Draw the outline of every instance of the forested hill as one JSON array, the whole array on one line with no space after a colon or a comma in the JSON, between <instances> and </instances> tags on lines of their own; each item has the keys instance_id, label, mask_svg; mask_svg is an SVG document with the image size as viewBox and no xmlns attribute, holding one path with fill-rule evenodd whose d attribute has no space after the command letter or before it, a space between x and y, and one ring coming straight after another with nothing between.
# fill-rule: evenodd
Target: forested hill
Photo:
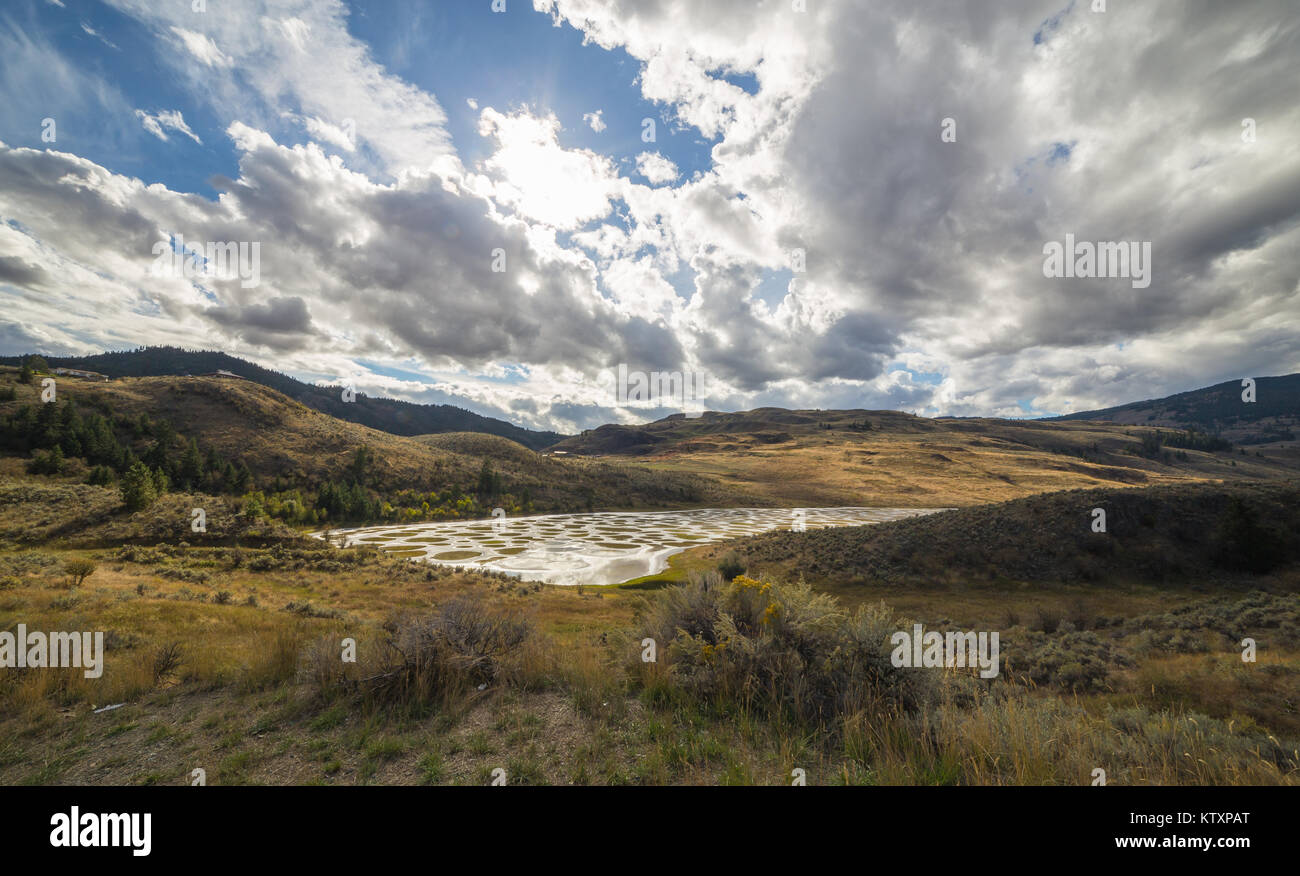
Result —
<instances>
[{"instance_id":1,"label":"forested hill","mask_svg":"<svg viewBox=\"0 0 1300 876\"><path fill-rule=\"evenodd\" d=\"M450 432L481 432L508 438L534 450L550 446L566 437L557 433L530 430L505 421L483 416L454 406L421 404L357 394L354 401L343 402L341 386L316 386L218 351L191 351L173 347L151 347L79 357L44 357L50 366L88 370L114 377L138 377L200 375L226 371L276 390L313 409L341 419L398 435L415 435ZM25 356L0 357L0 364L20 365Z\"/></svg>"},{"instance_id":2,"label":"forested hill","mask_svg":"<svg viewBox=\"0 0 1300 876\"><path fill-rule=\"evenodd\" d=\"M1235 380L1158 399L1135 402L1100 410L1077 412L1050 420L1086 420L1199 431L1222 436L1236 444L1255 444L1294 440L1296 429L1300 424L1300 373L1283 376L1255 378L1255 402L1244 402L1242 380Z\"/></svg>"}]
</instances>

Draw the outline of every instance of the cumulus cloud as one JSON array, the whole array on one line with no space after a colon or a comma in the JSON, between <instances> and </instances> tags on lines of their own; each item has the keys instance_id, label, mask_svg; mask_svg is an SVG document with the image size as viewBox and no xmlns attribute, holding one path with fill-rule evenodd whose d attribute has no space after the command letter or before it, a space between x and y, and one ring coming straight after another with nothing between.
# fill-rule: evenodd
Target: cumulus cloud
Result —
<instances>
[{"instance_id":1,"label":"cumulus cloud","mask_svg":"<svg viewBox=\"0 0 1300 876\"><path fill-rule=\"evenodd\" d=\"M607 126L602 117L603 111L597 110L597 111L584 114L583 117L584 122L594 131L598 133L604 131Z\"/></svg>"},{"instance_id":2,"label":"cumulus cloud","mask_svg":"<svg viewBox=\"0 0 1300 876\"><path fill-rule=\"evenodd\" d=\"M636 171L654 185L660 185L674 181L679 175L679 170L671 160L658 153L641 152L636 159Z\"/></svg>"},{"instance_id":3,"label":"cumulus cloud","mask_svg":"<svg viewBox=\"0 0 1300 876\"><path fill-rule=\"evenodd\" d=\"M560 229L571 229L610 213L616 175L612 160L589 150L565 149L557 142L560 126L554 115L537 116L521 111L507 115L487 107L480 116L479 134L495 141L496 149L484 165L492 178L491 191L498 202L515 208L521 216Z\"/></svg>"},{"instance_id":4,"label":"cumulus cloud","mask_svg":"<svg viewBox=\"0 0 1300 876\"><path fill-rule=\"evenodd\" d=\"M1277 77L1296 70L1296 31L1283 28L1284 3L1193 12L1162 2L1092 15L1086 5L1020 1L989 10L926 10L901 2L845 10L820 4L795 14L782 4L744 15L741 2L711 4L707 14L675 0L643 3L539 0L538 5L603 47L621 47L641 61L644 96L673 103L682 119L717 140L712 170L631 214L662 229L678 244L696 238L697 296L678 335L712 368L744 388L770 386L783 372L798 382L797 398L817 398L835 379L854 381L864 403L901 398L876 369L923 354L942 381L920 385L929 413L1019 412L1021 399L1049 412L1111 403L1224 379L1224 375L1297 370L1297 347L1276 341L1276 326L1298 327L1296 242L1300 241L1300 159L1283 138L1243 144L1240 120L1256 114L1283 132L1300 130L1300 113ZM1125 281L1044 279L1041 245L1068 232L1086 240L1152 241L1156 280L1141 293ZM769 320L752 297L758 277L728 264L776 267L780 258L761 251L802 250L807 269ZM752 95L711 74L717 70L753 73L760 87ZM825 329L800 321L810 296L835 318ZM1191 39L1216 61L1202 64L1176 48ZM941 140L941 122L956 119L957 142ZM747 335L748 362L729 338ZM728 217L747 233L728 235Z\"/></svg>"},{"instance_id":5,"label":"cumulus cloud","mask_svg":"<svg viewBox=\"0 0 1300 876\"><path fill-rule=\"evenodd\" d=\"M286 371L347 374L356 359L403 363L432 377L424 383L371 375L389 392L414 400L460 400L473 408L544 428L582 428L646 413L621 409L595 378L620 362L641 370L695 370L706 374L710 407L898 407L933 414L1025 415L1088 409L1244 376L1300 370L1300 109L1290 84L1296 80L1300 35L1283 0L1188 7L1174 0L1112 6L1104 15L1064 0L1009 0L989 7L901 0L856 5L687 0L533 0L561 26L577 28L588 45L626 52L637 66L636 86L669 126L704 145L707 161L683 166L659 150L617 162L611 154L571 147L552 106L465 102L479 116L473 166L462 165L437 97L385 71L332 0L232 3L219 17L138 0L110 0L119 9L164 37L180 79L225 123L239 159L218 200L148 185L69 153L0 147L0 280L8 318L38 329L50 350L184 340L195 346L224 346ZM188 240L261 242L263 283L244 289L238 282L150 275L151 247L176 233ZM1151 242L1152 285L1043 275L1043 245L1071 234L1080 240ZM0 45L33 60L49 49L0 30ZM29 343L36 329L0 330L0 343ZM162 113L139 120L166 134ZM1254 141L1243 139L1243 118L1255 121ZM583 115L583 123L599 132L603 115Z\"/></svg>"},{"instance_id":6,"label":"cumulus cloud","mask_svg":"<svg viewBox=\"0 0 1300 876\"><path fill-rule=\"evenodd\" d=\"M326 120L315 117L301 118L301 122L309 135L318 141L337 146L346 151L351 152L356 148L355 140L354 125L350 120L343 120L342 125L335 125Z\"/></svg>"}]
</instances>

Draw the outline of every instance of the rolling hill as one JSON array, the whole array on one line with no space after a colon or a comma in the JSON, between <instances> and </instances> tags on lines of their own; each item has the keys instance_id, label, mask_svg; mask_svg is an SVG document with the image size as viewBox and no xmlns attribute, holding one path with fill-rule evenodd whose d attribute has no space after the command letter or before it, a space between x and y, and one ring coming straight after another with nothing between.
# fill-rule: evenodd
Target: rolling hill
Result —
<instances>
[{"instance_id":1,"label":"rolling hill","mask_svg":"<svg viewBox=\"0 0 1300 876\"><path fill-rule=\"evenodd\" d=\"M1222 587L1239 578L1263 574L1300 561L1300 480L1247 484L1184 484L1137 490L1109 488L1065 491L876 525L762 534L729 544L752 574L806 575L812 580L846 585L871 583L907 588L913 587L1085 583L1096 586L1213 584ZM1093 508L1106 510L1106 532L1093 532Z\"/></svg>"},{"instance_id":2,"label":"rolling hill","mask_svg":"<svg viewBox=\"0 0 1300 876\"><path fill-rule=\"evenodd\" d=\"M80 357L44 357L51 366L93 371L115 378L204 375L224 371L273 389L313 409L340 419L399 435L468 431L499 435L533 449L542 449L565 437L557 433L529 430L504 421L484 416L450 405L428 405L356 394L355 401L343 402L343 387L312 385L221 352L184 350L170 347L152 347ZM26 356L0 357L0 364L19 366Z\"/></svg>"},{"instance_id":3,"label":"rolling hill","mask_svg":"<svg viewBox=\"0 0 1300 876\"><path fill-rule=\"evenodd\" d=\"M61 415L69 402L85 415L108 414L137 456L146 457L153 437L130 439L130 426L142 417L168 421L179 437L170 443L173 462L192 437L205 455L210 451L251 472L251 489L316 491L327 482L345 483L355 480L357 454L363 447L369 458L361 482L380 497L395 500L403 490L418 493L410 499L418 507L427 493L452 491L452 498L478 494L486 463L496 484L492 495L512 498L526 511L572 512L592 509L677 508L703 504L735 504L747 497L725 492L708 477L651 470L636 464L545 456L503 437L476 433L452 433L428 436L400 436L332 417L252 381L214 377L144 377L102 381L63 376L58 383L58 409ZM0 402L0 423L9 423L27 407L42 412L38 384L17 385L14 371L0 368L0 384L13 387L14 399ZM30 461L12 451L0 461L0 473L18 473ZM69 453L63 477L84 480L89 466Z\"/></svg>"},{"instance_id":4,"label":"rolling hill","mask_svg":"<svg viewBox=\"0 0 1300 876\"><path fill-rule=\"evenodd\" d=\"M1220 436L1236 444L1245 445L1296 441L1296 431L1300 424L1300 373L1285 376L1256 378L1256 399L1253 403L1243 402L1241 381L1231 381L1158 399L1135 402L1106 409L1080 412L1048 419L1058 421L1083 420L1186 430L1191 429Z\"/></svg>"},{"instance_id":5,"label":"rolling hill","mask_svg":"<svg viewBox=\"0 0 1300 876\"><path fill-rule=\"evenodd\" d=\"M691 420L679 414L641 426L607 425L564 440L550 449L578 456L636 459L651 467L714 476L732 489L762 496L776 504L961 507L1060 490L1112 486L1139 486L1190 481L1266 480L1300 473L1300 451L1291 443L1245 448L1200 449L1184 435L1165 434L1157 440L1154 429L1088 420L1035 421L1029 420L926 418L894 411L833 411L762 408L738 413L709 412Z\"/></svg>"}]
</instances>

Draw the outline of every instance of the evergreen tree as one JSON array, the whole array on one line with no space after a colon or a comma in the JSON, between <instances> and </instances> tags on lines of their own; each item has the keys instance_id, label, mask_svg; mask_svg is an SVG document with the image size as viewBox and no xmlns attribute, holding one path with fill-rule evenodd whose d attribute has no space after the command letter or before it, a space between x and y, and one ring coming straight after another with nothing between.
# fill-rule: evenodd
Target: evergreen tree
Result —
<instances>
[{"instance_id":1,"label":"evergreen tree","mask_svg":"<svg viewBox=\"0 0 1300 876\"><path fill-rule=\"evenodd\" d=\"M34 474L41 474L56 475L61 473L65 464L65 458L61 448L57 444L50 451L38 451L28 466L28 472Z\"/></svg>"},{"instance_id":2,"label":"evergreen tree","mask_svg":"<svg viewBox=\"0 0 1300 876\"><path fill-rule=\"evenodd\" d=\"M349 469L349 473L354 481L358 484L363 485L366 483L367 475L373 461L372 455L368 448L363 445L357 450L352 463Z\"/></svg>"},{"instance_id":3,"label":"evergreen tree","mask_svg":"<svg viewBox=\"0 0 1300 876\"><path fill-rule=\"evenodd\" d=\"M244 461L241 461L239 467L235 470L234 481L232 486L235 493L242 494L248 491L252 484L252 473Z\"/></svg>"},{"instance_id":4,"label":"evergreen tree","mask_svg":"<svg viewBox=\"0 0 1300 876\"><path fill-rule=\"evenodd\" d=\"M122 479L121 490L123 500L128 510L135 511L145 508L152 504L158 496L153 477L148 468L141 462L137 460L131 466Z\"/></svg>"},{"instance_id":5,"label":"evergreen tree","mask_svg":"<svg viewBox=\"0 0 1300 876\"><path fill-rule=\"evenodd\" d=\"M114 479L111 469L103 465L96 465L92 470L89 475L86 482L91 485L108 486L112 484Z\"/></svg>"},{"instance_id":6,"label":"evergreen tree","mask_svg":"<svg viewBox=\"0 0 1300 876\"><path fill-rule=\"evenodd\" d=\"M192 490L201 484L203 472L203 462L199 452L196 439L191 438L187 444L180 463L180 480L185 490Z\"/></svg>"},{"instance_id":7,"label":"evergreen tree","mask_svg":"<svg viewBox=\"0 0 1300 876\"><path fill-rule=\"evenodd\" d=\"M495 496L499 491L499 480L493 471L490 459L485 458L479 473L477 491L480 496L487 497Z\"/></svg>"}]
</instances>

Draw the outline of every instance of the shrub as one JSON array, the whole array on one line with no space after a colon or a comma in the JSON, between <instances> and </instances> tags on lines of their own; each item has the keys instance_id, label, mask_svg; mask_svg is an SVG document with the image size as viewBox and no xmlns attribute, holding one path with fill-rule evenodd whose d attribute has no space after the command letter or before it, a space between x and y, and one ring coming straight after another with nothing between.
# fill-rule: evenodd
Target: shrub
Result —
<instances>
[{"instance_id":1,"label":"shrub","mask_svg":"<svg viewBox=\"0 0 1300 876\"><path fill-rule=\"evenodd\" d=\"M715 574L693 577L690 584L662 592L645 613L637 639L655 638L666 657L670 682L705 700L755 708L771 716L824 726L846 716L862 712L877 714L884 710L914 710L930 699L933 675L892 666L890 635L902 627L884 603L847 614L833 597L815 593L805 584L764 583L742 575L723 586Z\"/></svg>"},{"instance_id":2,"label":"shrub","mask_svg":"<svg viewBox=\"0 0 1300 876\"><path fill-rule=\"evenodd\" d=\"M528 655L538 642L533 626L520 616L492 608L475 599L459 596L428 615L404 614L388 621L383 628L388 635L374 671L349 687L356 687L378 704L423 705L452 702L485 685L525 681ZM309 662L308 673L320 688L343 681L341 669L330 674L322 652ZM334 662L340 668L335 641Z\"/></svg>"},{"instance_id":3,"label":"shrub","mask_svg":"<svg viewBox=\"0 0 1300 876\"><path fill-rule=\"evenodd\" d=\"M746 568L742 563L736 552L730 551L722 557L717 567L717 571L725 581L730 581L745 572Z\"/></svg>"},{"instance_id":4,"label":"shrub","mask_svg":"<svg viewBox=\"0 0 1300 876\"><path fill-rule=\"evenodd\" d=\"M159 646L153 653L151 663L151 669L155 686L171 677L177 672L184 661L183 649L178 641Z\"/></svg>"},{"instance_id":5,"label":"shrub","mask_svg":"<svg viewBox=\"0 0 1300 876\"><path fill-rule=\"evenodd\" d=\"M1030 628L1049 634L1055 633L1060 626L1062 619L1061 613L1055 609L1040 607L1036 610L1035 619Z\"/></svg>"},{"instance_id":6,"label":"shrub","mask_svg":"<svg viewBox=\"0 0 1300 876\"><path fill-rule=\"evenodd\" d=\"M74 559L66 562L63 567L64 573L71 577L71 587L79 587L97 568L96 564L92 561L87 559Z\"/></svg>"},{"instance_id":7,"label":"shrub","mask_svg":"<svg viewBox=\"0 0 1300 876\"><path fill-rule=\"evenodd\" d=\"M1216 563L1226 568L1256 573L1263 573L1272 570L1280 561L1281 534L1273 532L1258 521L1256 512L1234 495L1220 521L1214 539Z\"/></svg>"},{"instance_id":8,"label":"shrub","mask_svg":"<svg viewBox=\"0 0 1300 876\"><path fill-rule=\"evenodd\" d=\"M1111 666L1132 666L1130 660L1092 632L1066 632L1052 639L1041 633L1032 633L1021 652L1023 656L1014 662L1008 660L1009 674L1020 680L1027 680L1036 685L1054 687L1073 692L1101 691L1108 687Z\"/></svg>"}]
</instances>

